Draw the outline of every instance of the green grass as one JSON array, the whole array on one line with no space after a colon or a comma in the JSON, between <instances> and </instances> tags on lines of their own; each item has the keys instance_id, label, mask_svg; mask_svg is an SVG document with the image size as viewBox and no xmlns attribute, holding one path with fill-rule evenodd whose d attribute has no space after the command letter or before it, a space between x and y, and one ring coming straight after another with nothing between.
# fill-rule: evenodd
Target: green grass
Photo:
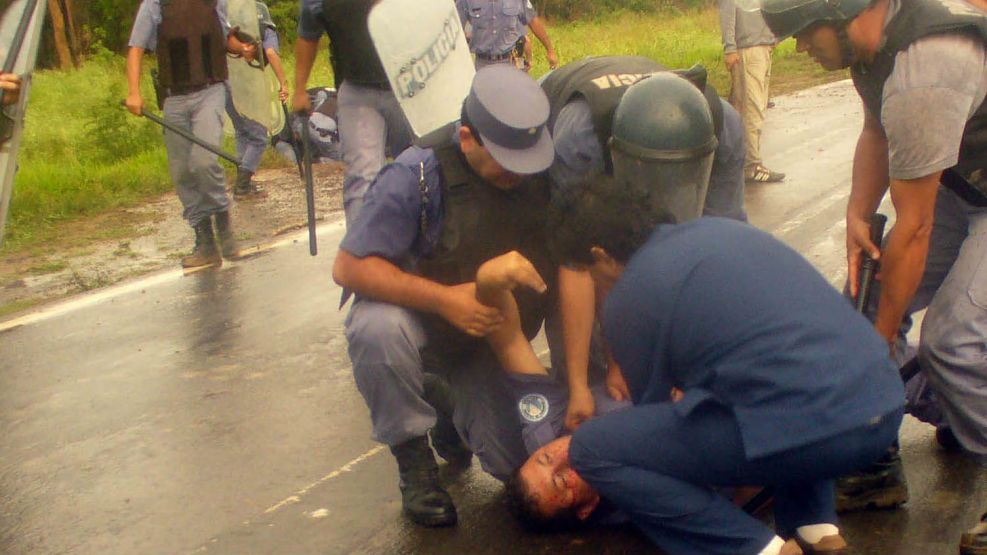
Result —
<instances>
[{"instance_id":1,"label":"green grass","mask_svg":"<svg viewBox=\"0 0 987 555\"><path fill-rule=\"evenodd\" d=\"M0 255L22 250L43 251L58 234L59 223L106 213L120 207L133 206L171 189L160 128L151 122L128 115L120 104L126 93L123 57L101 50L75 72L39 71L34 77L9 219ZM729 91L729 79L724 66L716 10L712 8L683 10L665 5L656 13L618 11L590 19L569 22L549 21L549 32L562 64L592 55L629 54L648 56L674 69L701 63L707 67L711 81L724 96ZM775 49L771 91L776 94L846 77L846 72L825 72L804 55L795 53L793 41L788 40ZM309 81L309 87L333 85L324 40ZM536 42L533 75L537 77L548 70L543 48ZM154 60L147 56L142 89L148 105L155 110L147 68ZM290 85L294 83L294 61L289 46L282 56ZM284 167L288 164L268 150L262 166ZM226 138L225 149L233 151L232 139Z\"/></svg>"}]
</instances>

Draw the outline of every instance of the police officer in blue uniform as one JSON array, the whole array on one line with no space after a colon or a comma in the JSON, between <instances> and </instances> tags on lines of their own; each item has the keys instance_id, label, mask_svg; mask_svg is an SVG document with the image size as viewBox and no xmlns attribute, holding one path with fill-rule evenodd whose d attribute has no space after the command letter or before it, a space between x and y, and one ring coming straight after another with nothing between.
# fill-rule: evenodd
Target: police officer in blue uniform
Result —
<instances>
[{"instance_id":1,"label":"police officer in blue uniform","mask_svg":"<svg viewBox=\"0 0 987 555\"><path fill-rule=\"evenodd\" d=\"M548 207L548 187L543 181L529 177L548 169L555 153L546 125L549 109L544 93L530 77L508 65L495 65L478 70L462 110L463 119L456 132L458 141L433 149L409 148L384 167L367 192L365 206L347 229L333 268L334 280L357 295L345 326L357 386L370 408L374 439L388 445L398 462L404 512L415 522L429 526L453 525L457 518L452 500L438 482L436 463L427 435L431 429L433 443L443 459L469 459L470 453L460 445L460 435L486 471L503 480L526 456L512 397L495 356L483 338L503 322L501 313L476 301L474 278L482 262L516 249L548 276L552 266L545 247L544 220ZM532 292L518 295L523 331L533 339L552 301L550 296ZM429 403L427 373L439 373L448 381L454 402L453 414L444 414Z\"/></svg>"},{"instance_id":2,"label":"police officer in blue uniform","mask_svg":"<svg viewBox=\"0 0 987 555\"><path fill-rule=\"evenodd\" d=\"M242 164L237 168L237 174L233 189L234 198L238 200L249 200L266 198L268 194L252 181L268 143L268 131L263 125L241 115L237 112L233 103L232 95L228 95L226 109L235 129L237 152ZM280 45L276 27L265 4L259 0L256 4L261 33L260 41L264 56L263 61L270 64L280 84L280 101L287 101L288 91L286 79L279 55Z\"/></svg>"},{"instance_id":3,"label":"police officer in blue uniform","mask_svg":"<svg viewBox=\"0 0 987 555\"><path fill-rule=\"evenodd\" d=\"M649 210L638 191L604 182L577 196L575 203L552 214L550 229L558 259L588 268L598 282L611 285L603 315L603 329L635 406L587 421L573 433L538 450L518 472L515 495L528 518L587 520L603 498L621 510L661 548L677 555L779 555L845 553L846 545L836 525L832 478L874 461L894 439L902 417L903 387L879 335L804 258L766 233L744 224L720 218L702 218L671 226L673 218ZM717 493L714 486L773 485L776 533Z\"/></svg>"},{"instance_id":4,"label":"police officer in blue uniform","mask_svg":"<svg viewBox=\"0 0 987 555\"><path fill-rule=\"evenodd\" d=\"M387 152L400 152L411 144L412 132L392 90L369 34L366 18L375 0L302 0L296 46L295 94L292 105L295 111L311 111L311 105L306 89L322 33L328 34L330 42L330 58L338 92L338 124L343 158L347 165L343 188L343 201L347 225L356 220L368 186L385 162Z\"/></svg>"},{"instance_id":5,"label":"police officer in blue uniform","mask_svg":"<svg viewBox=\"0 0 987 555\"><path fill-rule=\"evenodd\" d=\"M469 37L470 50L474 53L477 69L496 63L514 63L516 59L516 44L526 39L528 26L545 48L550 68L554 69L558 63L558 58L546 31L544 23L535 11L530 0L457 0L456 4L459 12L461 23L470 30Z\"/></svg>"},{"instance_id":6,"label":"police officer in blue uniform","mask_svg":"<svg viewBox=\"0 0 987 555\"><path fill-rule=\"evenodd\" d=\"M226 94L226 51L252 59L258 54L253 46L241 42L231 35L226 16L226 1L178 0L145 0L138 11L131 34L127 62L128 95L125 106L136 115L140 115L144 105L140 89L141 62L145 50L156 50L162 88L168 94L163 106L165 122L190 132L209 143L219 145L222 138L222 115ZM217 162L217 155L191 143L177 134L165 131L165 139L171 176L183 206L183 216L195 230L195 248L191 255L182 259L182 267L189 268L220 264L223 257L234 257L238 252L230 222L228 197L225 190L224 172ZM213 232L214 218L221 248L217 248Z\"/></svg>"},{"instance_id":7,"label":"police officer in blue uniform","mask_svg":"<svg viewBox=\"0 0 987 555\"><path fill-rule=\"evenodd\" d=\"M669 170L656 171L643 155L649 146L644 138L661 136L669 120L658 113L662 101L668 100L663 110L672 110L683 80L645 80L652 74L669 72L668 68L644 56L605 56L588 58L568 64L548 74L541 82L551 104L550 124L556 148L556 159L549 172L555 196L562 199L596 176L617 174L620 179L632 181L641 188L658 191L658 177ZM664 196L660 203L681 222L701 214L747 221L744 205L744 153L743 132L740 115L705 82L705 71L698 67L680 73L703 92L713 120L716 147L712 154L712 167L702 166L706 174L681 179L684 201L675 199L676 208L670 208L671 197ZM596 403L589 387L588 374L600 372L588 368L604 365L599 355L589 356L595 309L594 284L586 272L561 266L559 276L563 335L565 339L565 358L553 355L553 366L566 367L568 375L569 399L566 423L570 431L595 413ZM612 153L615 144L620 158L622 151L633 152L627 164L614 164ZM702 128L699 121L685 125L696 131ZM614 123L618 109L625 115L619 124ZM698 200L696 191L705 191L705 196ZM629 143L633 148L620 148Z\"/></svg>"}]
</instances>

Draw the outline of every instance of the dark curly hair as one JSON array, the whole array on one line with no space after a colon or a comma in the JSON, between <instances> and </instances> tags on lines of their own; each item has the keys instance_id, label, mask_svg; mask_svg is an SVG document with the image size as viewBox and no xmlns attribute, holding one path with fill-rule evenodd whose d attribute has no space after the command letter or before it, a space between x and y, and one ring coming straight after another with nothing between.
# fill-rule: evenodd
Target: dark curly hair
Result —
<instances>
[{"instance_id":1,"label":"dark curly hair","mask_svg":"<svg viewBox=\"0 0 987 555\"><path fill-rule=\"evenodd\" d=\"M543 513L538 506L538 496L528 486L521 476L520 467L511 474L505 485L505 500L508 510L519 522L526 531L534 533L556 533L574 530L583 526L583 521L579 519L576 508L570 507L549 515Z\"/></svg>"},{"instance_id":2,"label":"dark curly hair","mask_svg":"<svg viewBox=\"0 0 987 555\"><path fill-rule=\"evenodd\" d=\"M611 177L602 176L573 188L575 192L555 198L550 209L548 225L549 247L558 264L572 266L589 266L594 262L590 249L595 246L602 248L619 263L626 264L636 251L644 245L657 225L664 223L676 223L674 217L667 212L655 207L645 191L626 182Z\"/></svg>"}]
</instances>

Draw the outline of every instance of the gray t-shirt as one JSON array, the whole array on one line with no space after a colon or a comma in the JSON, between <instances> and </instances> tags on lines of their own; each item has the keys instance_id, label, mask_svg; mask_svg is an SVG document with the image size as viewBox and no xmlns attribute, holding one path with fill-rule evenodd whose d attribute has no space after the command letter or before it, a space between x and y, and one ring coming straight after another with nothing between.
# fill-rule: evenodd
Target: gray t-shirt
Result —
<instances>
[{"instance_id":1,"label":"gray t-shirt","mask_svg":"<svg viewBox=\"0 0 987 555\"><path fill-rule=\"evenodd\" d=\"M987 52L984 41L966 34L938 34L919 39L897 54L894 69L884 86L881 120L888 138L890 177L894 179L917 179L956 165L965 125L987 96ZM892 0L888 18L899 10L900 0Z\"/></svg>"}]
</instances>

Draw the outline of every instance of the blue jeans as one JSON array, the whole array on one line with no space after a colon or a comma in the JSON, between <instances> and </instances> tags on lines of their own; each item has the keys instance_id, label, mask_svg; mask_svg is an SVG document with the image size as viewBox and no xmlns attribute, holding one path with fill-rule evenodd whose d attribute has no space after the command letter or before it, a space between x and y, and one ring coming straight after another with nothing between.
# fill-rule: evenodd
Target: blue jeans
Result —
<instances>
[{"instance_id":1,"label":"blue jeans","mask_svg":"<svg viewBox=\"0 0 987 555\"><path fill-rule=\"evenodd\" d=\"M256 172L268 143L268 131L262 124L238 114L233 103L232 97L228 91L226 101L226 111L234 126L235 132L237 154L241 159L241 168L252 173Z\"/></svg>"},{"instance_id":2,"label":"blue jeans","mask_svg":"<svg viewBox=\"0 0 987 555\"><path fill-rule=\"evenodd\" d=\"M714 487L753 485L774 486L775 523L781 535L790 535L800 526L823 523L836 523L832 479L863 467L878 459L895 438L903 415L901 409L874 422L817 442L754 459L747 459L739 428L731 410L710 400L683 416L674 410L674 403L646 404L602 416L586 422L575 432L570 448L570 459L576 471L605 498L629 516L636 525L666 552L678 555L755 555L765 548L775 533L717 492Z\"/></svg>"}]
</instances>

